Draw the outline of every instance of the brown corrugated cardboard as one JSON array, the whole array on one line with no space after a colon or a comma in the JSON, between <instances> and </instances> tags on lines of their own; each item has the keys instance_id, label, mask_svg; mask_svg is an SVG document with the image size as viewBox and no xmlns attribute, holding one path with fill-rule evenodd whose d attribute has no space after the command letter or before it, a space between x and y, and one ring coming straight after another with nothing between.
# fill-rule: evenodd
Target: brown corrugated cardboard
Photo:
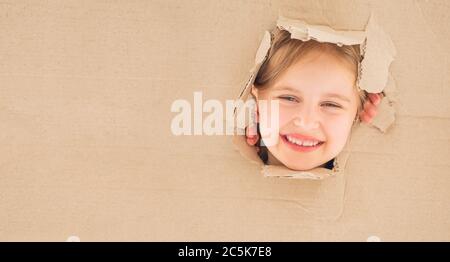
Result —
<instances>
[{"instance_id":1,"label":"brown corrugated cardboard","mask_svg":"<svg viewBox=\"0 0 450 262\"><path fill-rule=\"evenodd\" d=\"M158 241L365 241L374 239L384 241L450 241L450 178L449 174L450 104L449 84L450 7L447 1L367 1L361 0L197 1L13 1L7 0L0 3L0 227L0 240L79 241ZM268 178L260 175L260 169L236 152L229 136L176 136L171 133L171 105L175 99L192 100L193 92L202 91L205 99L233 100L248 80L248 69L254 65L255 52L265 31L275 27L279 14L317 25L325 25L338 30L364 30L371 14L375 15L377 24L389 35L397 51L384 92L393 101L396 119L385 133L364 123L356 128L350 142L353 150L346 163L344 176L335 176L321 180Z\"/></svg>"}]
</instances>

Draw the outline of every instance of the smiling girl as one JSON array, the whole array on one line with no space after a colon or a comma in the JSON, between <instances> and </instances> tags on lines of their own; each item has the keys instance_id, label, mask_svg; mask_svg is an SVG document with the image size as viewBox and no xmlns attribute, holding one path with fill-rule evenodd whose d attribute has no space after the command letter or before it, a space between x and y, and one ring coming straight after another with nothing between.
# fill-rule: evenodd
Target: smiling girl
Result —
<instances>
[{"instance_id":1,"label":"smiling girl","mask_svg":"<svg viewBox=\"0 0 450 262\"><path fill-rule=\"evenodd\" d=\"M366 102L367 94L357 87L358 66L361 61L358 45L352 46L339 46L335 44L318 42L314 40L304 41L292 39L288 31L277 28L273 33L272 45L269 51L268 57L261 67L257 75L251 92L257 102L278 100L279 106L279 115L278 122L279 132L276 136L277 143L263 143L268 137L261 137L261 125L252 126L247 129L247 142L258 147L259 155L265 164L282 164L293 170L307 170L317 167L332 168L333 159L342 151L350 134L352 126L359 116L363 122L370 122L376 113L376 108L382 96L370 93ZM257 108L257 121L266 122L271 113L269 108ZM259 146L265 144L270 146Z\"/></svg>"}]
</instances>

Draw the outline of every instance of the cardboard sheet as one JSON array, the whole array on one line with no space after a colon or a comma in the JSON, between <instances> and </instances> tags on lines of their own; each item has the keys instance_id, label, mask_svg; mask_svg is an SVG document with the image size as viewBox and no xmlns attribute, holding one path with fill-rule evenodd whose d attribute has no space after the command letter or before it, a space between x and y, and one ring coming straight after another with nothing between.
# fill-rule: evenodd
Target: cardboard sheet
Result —
<instances>
[{"instance_id":1,"label":"cardboard sheet","mask_svg":"<svg viewBox=\"0 0 450 262\"><path fill-rule=\"evenodd\" d=\"M446 0L412 1L297 0L249 1L165 1L60 1L2 0L0 4L0 241L3 241L312 241L450 241L450 146L450 99L449 4ZM317 25L324 25L336 31L365 31L373 14L377 27L389 36L396 51L386 79L376 79L381 84L367 87L385 91L386 99L381 106L395 110L378 116L384 133L377 127L363 124L353 130L345 166L345 176L334 175L323 179L283 179L261 175L261 168L240 155L234 148L231 136L174 136L170 128L175 113L169 111L174 100L183 99L192 102L194 92L201 91L204 99L228 100L236 98L250 78L248 72L255 64L255 54L266 31L276 26L279 15ZM390 43L386 42L383 49L373 51L372 56L388 50ZM319 31L328 36L334 31Z\"/></svg>"}]
</instances>

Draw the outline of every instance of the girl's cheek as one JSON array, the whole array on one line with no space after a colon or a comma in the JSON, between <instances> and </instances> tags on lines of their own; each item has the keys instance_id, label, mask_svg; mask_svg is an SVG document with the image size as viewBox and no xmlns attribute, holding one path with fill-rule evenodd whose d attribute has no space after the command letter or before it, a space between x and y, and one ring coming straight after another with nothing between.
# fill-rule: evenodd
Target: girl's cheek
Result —
<instances>
[{"instance_id":1,"label":"girl's cheek","mask_svg":"<svg viewBox=\"0 0 450 262\"><path fill-rule=\"evenodd\" d=\"M280 129L284 129L282 128L287 125L294 117L294 114L290 111L292 110L287 110L280 106L279 115L279 123Z\"/></svg>"},{"instance_id":2,"label":"girl's cheek","mask_svg":"<svg viewBox=\"0 0 450 262\"><path fill-rule=\"evenodd\" d=\"M324 118L324 121L322 121L322 126L324 130L324 131L329 139L332 138L335 140L340 141L344 144L347 139L353 122L346 116L332 115L334 116L329 116Z\"/></svg>"},{"instance_id":3,"label":"girl's cheek","mask_svg":"<svg viewBox=\"0 0 450 262\"><path fill-rule=\"evenodd\" d=\"M292 108L288 108L280 102L281 101L272 97L264 97L260 103L259 102L258 107L260 118L261 119L278 121L276 122L279 123L279 127L280 127L287 122L289 122L289 119L292 114L295 110L293 112ZM278 105L278 110L274 110Z\"/></svg>"}]
</instances>

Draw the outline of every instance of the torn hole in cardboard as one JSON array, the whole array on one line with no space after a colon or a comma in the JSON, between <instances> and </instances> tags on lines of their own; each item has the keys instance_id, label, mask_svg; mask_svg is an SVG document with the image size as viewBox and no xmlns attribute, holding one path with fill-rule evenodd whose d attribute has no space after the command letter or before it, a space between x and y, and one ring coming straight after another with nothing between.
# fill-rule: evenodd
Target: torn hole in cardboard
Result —
<instances>
[{"instance_id":1,"label":"torn hole in cardboard","mask_svg":"<svg viewBox=\"0 0 450 262\"><path fill-rule=\"evenodd\" d=\"M384 97L378 107L378 113L372 122L372 126L382 132L387 132L395 120L395 82L389 71L390 65L394 58L396 51L391 39L377 24L373 15L371 15L364 31L338 31L324 25L311 25L303 21L290 19L280 16L277 22L277 27L290 33L292 38L307 41L314 39L320 42L334 43L339 46L346 45L359 45L361 58L358 68L357 84L359 88L367 93L383 93ZM266 177L297 179L311 181L316 181L315 193L308 196L306 202L315 200L317 205L312 205L308 210L321 217L334 217L342 212L345 189L345 178L344 174L347 161L352 153L351 139L354 134L353 130L360 125L360 121L356 121L344 148L332 161L331 168L317 167L311 170L301 171L292 170L283 165L268 165L264 163L256 151L256 147L246 143L245 128L249 125L248 121L240 125L235 125L235 134L240 134L233 137L233 142L238 151L246 158L252 162L261 166L261 173ZM268 56L271 45L271 34L266 30L255 57L255 65L250 71L250 75L238 98L246 102L254 97L249 93L260 68ZM237 106L235 110L235 117L248 109ZM330 209L330 205L324 203L330 203L335 209ZM318 206L325 207L317 211Z\"/></svg>"}]
</instances>

